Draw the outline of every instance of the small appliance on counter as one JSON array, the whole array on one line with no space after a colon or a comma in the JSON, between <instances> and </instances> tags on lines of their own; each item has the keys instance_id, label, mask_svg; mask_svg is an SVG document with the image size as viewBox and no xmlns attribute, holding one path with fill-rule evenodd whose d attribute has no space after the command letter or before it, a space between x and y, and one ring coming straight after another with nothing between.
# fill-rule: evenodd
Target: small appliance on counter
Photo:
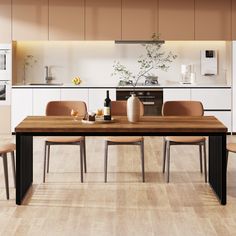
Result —
<instances>
[{"instance_id":1,"label":"small appliance on counter","mask_svg":"<svg viewBox=\"0 0 236 236\"><path fill-rule=\"evenodd\" d=\"M210 76L217 75L218 68L217 63L217 51L215 50L202 50L201 53L201 75L206 76Z\"/></svg>"},{"instance_id":2,"label":"small appliance on counter","mask_svg":"<svg viewBox=\"0 0 236 236\"><path fill-rule=\"evenodd\" d=\"M181 65L181 79L180 83L183 84L194 84L195 82L195 72L194 74L193 70L194 72L193 65Z\"/></svg>"}]
</instances>

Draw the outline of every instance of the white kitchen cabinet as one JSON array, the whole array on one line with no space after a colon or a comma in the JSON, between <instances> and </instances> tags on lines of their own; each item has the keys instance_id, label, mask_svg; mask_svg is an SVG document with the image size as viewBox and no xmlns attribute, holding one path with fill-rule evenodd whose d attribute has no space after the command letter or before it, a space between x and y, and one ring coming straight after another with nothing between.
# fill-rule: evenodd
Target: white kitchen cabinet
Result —
<instances>
[{"instance_id":1,"label":"white kitchen cabinet","mask_svg":"<svg viewBox=\"0 0 236 236\"><path fill-rule=\"evenodd\" d=\"M86 104L88 109L88 89L78 89L74 88L76 89L61 89L61 101L84 101Z\"/></svg>"},{"instance_id":2,"label":"white kitchen cabinet","mask_svg":"<svg viewBox=\"0 0 236 236\"><path fill-rule=\"evenodd\" d=\"M205 110L207 109L218 110L231 110L231 89L192 89L191 92L191 98L192 100L201 101Z\"/></svg>"},{"instance_id":3,"label":"white kitchen cabinet","mask_svg":"<svg viewBox=\"0 0 236 236\"><path fill-rule=\"evenodd\" d=\"M178 101L187 100L191 100L191 89L185 88L182 89L176 88L171 89L167 88L169 89L164 89L163 92L163 102L170 101Z\"/></svg>"},{"instance_id":4,"label":"white kitchen cabinet","mask_svg":"<svg viewBox=\"0 0 236 236\"><path fill-rule=\"evenodd\" d=\"M54 88L56 89L51 89L47 88L45 89L33 89L33 115L45 115L46 106L49 101L60 101L60 89Z\"/></svg>"},{"instance_id":5,"label":"white kitchen cabinet","mask_svg":"<svg viewBox=\"0 0 236 236\"><path fill-rule=\"evenodd\" d=\"M91 111L95 112L99 108L103 108L104 104L104 100L106 97L106 91L109 90L109 94L110 98L112 101L116 100L116 89L89 89L89 105L88 110Z\"/></svg>"},{"instance_id":6,"label":"white kitchen cabinet","mask_svg":"<svg viewBox=\"0 0 236 236\"><path fill-rule=\"evenodd\" d=\"M33 102L32 104L33 90L31 89L12 89L12 93L11 114L11 131L14 132L15 127L26 117L32 115L33 115Z\"/></svg>"},{"instance_id":7,"label":"white kitchen cabinet","mask_svg":"<svg viewBox=\"0 0 236 236\"><path fill-rule=\"evenodd\" d=\"M206 116L214 116L219 120L228 128L228 132L231 132L232 131L231 116L231 111L205 111L204 114Z\"/></svg>"}]
</instances>

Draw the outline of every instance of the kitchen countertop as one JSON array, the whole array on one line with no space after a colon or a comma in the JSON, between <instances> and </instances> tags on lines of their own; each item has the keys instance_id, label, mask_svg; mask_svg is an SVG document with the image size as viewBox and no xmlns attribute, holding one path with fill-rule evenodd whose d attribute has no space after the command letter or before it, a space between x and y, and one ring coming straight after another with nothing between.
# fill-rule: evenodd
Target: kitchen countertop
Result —
<instances>
[{"instance_id":1,"label":"kitchen countertop","mask_svg":"<svg viewBox=\"0 0 236 236\"><path fill-rule=\"evenodd\" d=\"M12 88L60 88L69 88L73 89L76 88L86 89L90 88L99 89L105 88L124 89L133 89L133 87L131 86L126 86L106 85L99 85L85 84L77 85L69 84L66 83L62 85L27 85L20 84L12 85ZM228 85L224 83L206 84L182 84L175 82L171 83L164 83L156 86L136 86L136 89L148 89L153 90L151 89L166 88L179 88L227 88L231 88L231 85Z\"/></svg>"}]
</instances>

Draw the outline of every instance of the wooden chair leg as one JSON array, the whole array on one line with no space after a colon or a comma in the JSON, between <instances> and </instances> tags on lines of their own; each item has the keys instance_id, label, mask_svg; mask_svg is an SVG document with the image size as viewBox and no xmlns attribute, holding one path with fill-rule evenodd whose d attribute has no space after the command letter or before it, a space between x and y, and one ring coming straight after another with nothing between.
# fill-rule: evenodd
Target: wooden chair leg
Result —
<instances>
[{"instance_id":1,"label":"wooden chair leg","mask_svg":"<svg viewBox=\"0 0 236 236\"><path fill-rule=\"evenodd\" d=\"M164 138L163 142L164 140L163 149L163 173L165 173L165 169L166 157L166 141Z\"/></svg>"},{"instance_id":2,"label":"wooden chair leg","mask_svg":"<svg viewBox=\"0 0 236 236\"><path fill-rule=\"evenodd\" d=\"M104 161L104 181L106 184L107 180L107 169L108 155L108 143L109 142L105 141L105 146Z\"/></svg>"},{"instance_id":3,"label":"wooden chair leg","mask_svg":"<svg viewBox=\"0 0 236 236\"><path fill-rule=\"evenodd\" d=\"M199 151L200 165L200 171L202 174L202 144L199 144Z\"/></svg>"},{"instance_id":4,"label":"wooden chair leg","mask_svg":"<svg viewBox=\"0 0 236 236\"><path fill-rule=\"evenodd\" d=\"M83 147L81 146L84 146L80 144L80 162L81 176L81 183L83 183Z\"/></svg>"},{"instance_id":5,"label":"wooden chair leg","mask_svg":"<svg viewBox=\"0 0 236 236\"><path fill-rule=\"evenodd\" d=\"M15 161L14 152L11 152L12 166L13 178L14 182L14 186L16 189L16 174L15 165Z\"/></svg>"},{"instance_id":6,"label":"wooden chair leg","mask_svg":"<svg viewBox=\"0 0 236 236\"><path fill-rule=\"evenodd\" d=\"M142 169L142 181L145 182L145 169L144 154L144 141L141 141L140 145L141 149L141 155Z\"/></svg>"},{"instance_id":7,"label":"wooden chair leg","mask_svg":"<svg viewBox=\"0 0 236 236\"><path fill-rule=\"evenodd\" d=\"M44 160L43 173L43 183L45 183L45 179L46 165L46 159L47 149L47 145L45 141L44 154Z\"/></svg>"},{"instance_id":8,"label":"wooden chair leg","mask_svg":"<svg viewBox=\"0 0 236 236\"><path fill-rule=\"evenodd\" d=\"M86 142L84 138L83 145L83 150L84 164L84 170L86 174L87 172L87 166L86 153Z\"/></svg>"},{"instance_id":9,"label":"wooden chair leg","mask_svg":"<svg viewBox=\"0 0 236 236\"><path fill-rule=\"evenodd\" d=\"M170 143L171 142L167 141L167 183L169 183L170 173Z\"/></svg>"},{"instance_id":10,"label":"wooden chair leg","mask_svg":"<svg viewBox=\"0 0 236 236\"><path fill-rule=\"evenodd\" d=\"M48 148L47 161L47 173L49 173L49 169L50 155L50 146L48 143Z\"/></svg>"},{"instance_id":11,"label":"wooden chair leg","mask_svg":"<svg viewBox=\"0 0 236 236\"><path fill-rule=\"evenodd\" d=\"M205 141L203 145L204 153L204 169L205 179L205 183L207 183L207 169L206 154L206 143Z\"/></svg>"},{"instance_id":12,"label":"wooden chair leg","mask_svg":"<svg viewBox=\"0 0 236 236\"><path fill-rule=\"evenodd\" d=\"M8 201L9 199L9 188L8 173L8 169L7 158L7 154L3 154L2 158L3 160L4 173L5 181L6 195Z\"/></svg>"}]
</instances>

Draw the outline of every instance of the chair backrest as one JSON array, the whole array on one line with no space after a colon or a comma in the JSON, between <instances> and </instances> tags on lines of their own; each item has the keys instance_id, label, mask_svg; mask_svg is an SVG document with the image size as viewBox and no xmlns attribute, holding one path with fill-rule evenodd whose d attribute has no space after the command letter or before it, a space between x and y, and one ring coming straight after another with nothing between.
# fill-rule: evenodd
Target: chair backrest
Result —
<instances>
[{"instance_id":1,"label":"chair backrest","mask_svg":"<svg viewBox=\"0 0 236 236\"><path fill-rule=\"evenodd\" d=\"M87 111L86 103L82 101L51 101L47 104L46 109L46 115L49 116L69 116L71 115L71 111L72 109L78 111L78 115L81 116L86 116L84 115L88 112Z\"/></svg>"},{"instance_id":2,"label":"chair backrest","mask_svg":"<svg viewBox=\"0 0 236 236\"><path fill-rule=\"evenodd\" d=\"M204 113L204 109L202 103L198 101L168 101L164 103L162 109L162 115L167 116L203 116Z\"/></svg>"},{"instance_id":3,"label":"chair backrest","mask_svg":"<svg viewBox=\"0 0 236 236\"><path fill-rule=\"evenodd\" d=\"M123 116L127 116L127 101L123 100L121 101L111 101L111 115ZM143 116L144 114L144 107L141 101L140 104L140 115Z\"/></svg>"}]
</instances>

